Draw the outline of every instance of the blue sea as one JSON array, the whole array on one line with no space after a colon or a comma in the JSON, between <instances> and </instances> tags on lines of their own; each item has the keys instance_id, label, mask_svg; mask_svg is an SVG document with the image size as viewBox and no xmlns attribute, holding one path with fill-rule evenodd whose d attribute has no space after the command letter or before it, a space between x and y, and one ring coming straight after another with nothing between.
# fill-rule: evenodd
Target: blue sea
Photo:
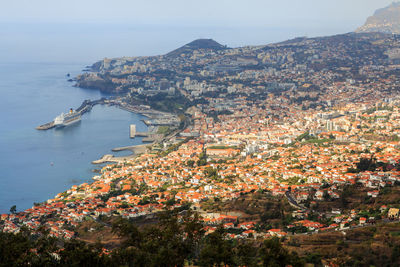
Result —
<instances>
[{"instance_id":1,"label":"blue sea","mask_svg":"<svg viewBox=\"0 0 400 267\"><path fill-rule=\"evenodd\" d=\"M52 120L62 112L66 112L71 108L78 108L84 99L94 100L106 96L97 91L73 87L73 83L67 81L66 73L70 73L72 78L80 73L83 68L90 63L30 63L0 64L0 213L7 213L12 205L16 205L18 211L32 207L34 202L42 202L69 188L73 185L91 181L94 169L100 167L90 163L105 154L126 155L127 151L116 153L111 152L111 148L130 145L141 144L141 138L129 139L129 124L136 124L138 131L145 131L148 129L141 120L142 116L119 109L115 107L100 105L95 106L92 111L83 115L81 121L62 129L52 129L45 131L36 130L35 127Z\"/></svg>"}]
</instances>

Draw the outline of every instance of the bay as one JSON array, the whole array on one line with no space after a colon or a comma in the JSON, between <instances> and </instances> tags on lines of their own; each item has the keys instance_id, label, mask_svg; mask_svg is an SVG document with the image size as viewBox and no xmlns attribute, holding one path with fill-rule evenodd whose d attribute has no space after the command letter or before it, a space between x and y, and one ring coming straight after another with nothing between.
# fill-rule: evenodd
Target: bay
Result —
<instances>
[{"instance_id":1,"label":"bay","mask_svg":"<svg viewBox=\"0 0 400 267\"><path fill-rule=\"evenodd\" d=\"M80 73L87 64L83 63L22 63L6 64L2 63L0 67L0 213L7 213L12 205L16 205L18 211L30 208L34 202L42 202L67 189L73 185L91 181L93 174L92 170L97 167L90 163L105 154L126 155L127 152L112 153L111 148L130 145L141 144L141 138L129 139L129 124L137 124L137 131L146 131L147 128L141 120L143 116L113 107L101 105L95 106L92 111L83 115L81 121L62 129L52 129L45 131L38 131L34 127L52 120L62 112L66 112L70 108L76 108L86 99L94 100L106 96L95 90L90 90L73 87L67 80L66 74L70 73L72 77Z\"/></svg>"}]
</instances>

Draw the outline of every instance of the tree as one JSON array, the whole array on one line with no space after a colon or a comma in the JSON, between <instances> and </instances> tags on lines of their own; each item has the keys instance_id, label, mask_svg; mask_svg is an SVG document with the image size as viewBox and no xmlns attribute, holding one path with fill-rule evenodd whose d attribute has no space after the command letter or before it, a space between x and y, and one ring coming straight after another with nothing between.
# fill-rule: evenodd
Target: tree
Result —
<instances>
[{"instance_id":1,"label":"tree","mask_svg":"<svg viewBox=\"0 0 400 267\"><path fill-rule=\"evenodd\" d=\"M138 246L142 240L142 236L141 233L136 226L128 221L127 219L119 218L113 223L112 228L113 233L118 233L119 236L124 237L125 237L125 239L121 244L123 249L124 248L131 246Z\"/></svg>"},{"instance_id":2,"label":"tree","mask_svg":"<svg viewBox=\"0 0 400 267\"><path fill-rule=\"evenodd\" d=\"M257 256L257 254L258 250L253 241L245 241L247 242L242 242L236 246L236 263L240 266L258 266L257 261L258 261Z\"/></svg>"},{"instance_id":3,"label":"tree","mask_svg":"<svg viewBox=\"0 0 400 267\"><path fill-rule=\"evenodd\" d=\"M330 196L328 192L325 190L323 193L323 198L325 201L329 201L330 200Z\"/></svg>"},{"instance_id":4,"label":"tree","mask_svg":"<svg viewBox=\"0 0 400 267\"><path fill-rule=\"evenodd\" d=\"M197 162L197 166L203 166L207 165L207 156L205 152L203 152L199 154L199 160Z\"/></svg>"},{"instance_id":5,"label":"tree","mask_svg":"<svg viewBox=\"0 0 400 267\"><path fill-rule=\"evenodd\" d=\"M296 266L303 266L304 264L298 256L298 255L293 253L289 253L282 245L277 237L265 240L260 251L260 255L263 262L263 266L285 266L289 265Z\"/></svg>"},{"instance_id":6,"label":"tree","mask_svg":"<svg viewBox=\"0 0 400 267\"><path fill-rule=\"evenodd\" d=\"M199 265L202 266L226 266L224 265L232 266L234 265L233 256L234 256L233 251L233 246L231 241L224 239L224 230L222 226L219 226L215 231L207 236L204 241L202 250L201 250L199 258Z\"/></svg>"},{"instance_id":7,"label":"tree","mask_svg":"<svg viewBox=\"0 0 400 267\"><path fill-rule=\"evenodd\" d=\"M28 236L23 232L16 234L0 232L0 266L7 266L7 263L12 263L16 266L20 265L22 266L25 261L31 260L34 256L30 251L32 245L28 238Z\"/></svg>"},{"instance_id":8,"label":"tree","mask_svg":"<svg viewBox=\"0 0 400 267\"><path fill-rule=\"evenodd\" d=\"M87 244L82 241L73 240L65 243L63 249L59 252L60 258L60 265L65 266L105 266L110 264L109 260L106 256L102 255L102 247L100 244L90 245Z\"/></svg>"},{"instance_id":9,"label":"tree","mask_svg":"<svg viewBox=\"0 0 400 267\"><path fill-rule=\"evenodd\" d=\"M358 172L369 171L375 171L376 167L376 159L371 156L371 158L361 158L359 162L356 164Z\"/></svg>"},{"instance_id":10,"label":"tree","mask_svg":"<svg viewBox=\"0 0 400 267\"><path fill-rule=\"evenodd\" d=\"M17 210L16 207L16 205L13 205L10 209L10 213L15 214Z\"/></svg>"},{"instance_id":11,"label":"tree","mask_svg":"<svg viewBox=\"0 0 400 267\"><path fill-rule=\"evenodd\" d=\"M218 174L217 170L212 167L206 167L204 171L204 173L206 176L207 177L213 179L217 179L219 177Z\"/></svg>"},{"instance_id":12,"label":"tree","mask_svg":"<svg viewBox=\"0 0 400 267\"><path fill-rule=\"evenodd\" d=\"M118 234L122 239L121 245L108 255L104 251L103 245L99 243L91 244L76 240L69 241L48 237L49 231L43 227L33 234L26 228L22 227L18 234L0 232L0 267L7 266L183 266L187 265L204 266L258 266L263 262L265 266L301 266L303 263L298 256L285 250L277 238L265 241L260 249L258 242L246 240L231 240L226 238L226 232L222 226L218 227L216 231L204 237L203 225L197 213L190 210L183 212L175 209L162 211L158 217L158 223L139 228L131 221L123 218L116 219L113 224L113 232ZM398 256L398 251L393 251L394 256Z\"/></svg>"},{"instance_id":13,"label":"tree","mask_svg":"<svg viewBox=\"0 0 400 267\"><path fill-rule=\"evenodd\" d=\"M188 167L193 167L195 162L194 160L188 160L186 164L187 164Z\"/></svg>"},{"instance_id":14,"label":"tree","mask_svg":"<svg viewBox=\"0 0 400 267\"><path fill-rule=\"evenodd\" d=\"M187 211L179 221L177 210L166 210L158 214L158 224L145 227L144 229L140 230L129 220L120 218L113 225L113 231L126 239L122 243L121 248L115 250L112 255L112 259L118 265L141 266L183 266L186 259L195 259L198 255L199 247L199 243L202 239L204 234L203 227L199 219L198 214Z\"/></svg>"},{"instance_id":15,"label":"tree","mask_svg":"<svg viewBox=\"0 0 400 267\"><path fill-rule=\"evenodd\" d=\"M191 253L190 251L189 259L194 259L198 258L200 251L200 244L204 236L205 231L204 231L202 222L200 221L200 217L198 213L197 212L193 212L190 210L188 210L182 219L183 223L183 230L186 236L185 241L186 244L188 248L190 248Z\"/></svg>"}]
</instances>

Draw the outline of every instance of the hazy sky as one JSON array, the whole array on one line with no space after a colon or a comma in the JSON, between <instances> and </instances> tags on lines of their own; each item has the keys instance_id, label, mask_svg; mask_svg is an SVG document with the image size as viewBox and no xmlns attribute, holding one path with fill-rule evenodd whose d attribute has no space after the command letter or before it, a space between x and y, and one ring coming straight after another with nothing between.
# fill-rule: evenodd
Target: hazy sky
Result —
<instances>
[{"instance_id":1,"label":"hazy sky","mask_svg":"<svg viewBox=\"0 0 400 267\"><path fill-rule=\"evenodd\" d=\"M279 24L285 25L314 23L318 22L330 26L336 23L345 21L350 22L363 21L377 9L390 4L393 0L138 0L12 0L1 0L0 19L4 21L33 21L56 22L119 22L153 24L175 24L221 26L233 25L250 26L269 26Z\"/></svg>"},{"instance_id":2,"label":"hazy sky","mask_svg":"<svg viewBox=\"0 0 400 267\"><path fill-rule=\"evenodd\" d=\"M155 55L166 53L197 38L212 38L221 43L233 47L248 45L258 45L281 41L300 36L312 37L345 33L353 31L364 23L367 17L373 14L376 9L389 5L393 0L181 0L5 0L0 0L0 62L33 61L60 61L91 62L106 57Z\"/></svg>"}]
</instances>

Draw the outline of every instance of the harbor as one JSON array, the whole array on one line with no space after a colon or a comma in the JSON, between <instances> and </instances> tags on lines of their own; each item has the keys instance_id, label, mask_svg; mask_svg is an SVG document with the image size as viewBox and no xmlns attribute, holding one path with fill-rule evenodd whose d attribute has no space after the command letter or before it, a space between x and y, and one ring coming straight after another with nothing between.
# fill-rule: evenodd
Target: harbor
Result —
<instances>
[{"instance_id":1,"label":"harbor","mask_svg":"<svg viewBox=\"0 0 400 267\"><path fill-rule=\"evenodd\" d=\"M81 105L74 111L69 111L71 112L78 113L80 116L91 111L94 106L99 104L104 105L114 106L127 111L145 116L147 118L142 120L148 128L148 131L138 131L136 124L128 124L128 130L129 138L133 139L137 137L142 137L141 141L146 144L121 147L117 147L111 150L114 152L127 151L131 151L132 155L122 156L115 156L111 154L107 154L101 157L100 159L92 161L92 164L119 163L132 159L139 154L144 153L155 143L163 140L164 136L160 128L176 128L180 123L180 119L175 115L170 113L153 110L151 107L144 105L137 105L135 106L125 103L120 99L113 98L109 99L103 98L95 101L87 100L83 101ZM36 127L37 130L46 130L51 129L57 126L55 120Z\"/></svg>"},{"instance_id":2,"label":"harbor","mask_svg":"<svg viewBox=\"0 0 400 267\"><path fill-rule=\"evenodd\" d=\"M139 105L135 106L125 103L119 99L105 99L103 98L95 101L87 100L83 101L81 105L74 111L71 109L70 113L76 113L80 116L92 110L94 106L99 104L103 105L114 106L120 109L145 116L147 118L141 120L148 127L147 131L137 131L137 124L128 124L128 130L129 138L133 139L137 137L142 137L141 141L146 144L121 147L117 147L111 150L114 152L127 151L131 151L132 155L122 156L115 156L111 154L107 154L101 157L100 159L92 161L92 164L117 163L122 163L135 157L139 154L146 153L151 148L154 143L162 142L164 139L166 134L172 129L177 129L180 124L180 120L178 116L170 113L153 110L149 106L143 105ZM62 114L55 119L55 120L36 127L37 130L46 130L58 127L57 122L58 117L65 116Z\"/></svg>"},{"instance_id":3,"label":"harbor","mask_svg":"<svg viewBox=\"0 0 400 267\"><path fill-rule=\"evenodd\" d=\"M134 106L123 102L119 99L107 99L103 98L101 99L92 101L90 100L84 100L83 103L74 111L82 115L90 111L95 105L100 104L105 104L109 105L116 106L124 110L145 116L148 118L142 121L148 126L169 126L178 127L181 122L178 116L170 113L153 110L150 106L144 105L140 105ZM55 127L54 120L41 125L36 127L37 130L46 130L51 129ZM133 138L137 136L149 137L148 133L136 133L136 129L130 129L130 137Z\"/></svg>"}]
</instances>

